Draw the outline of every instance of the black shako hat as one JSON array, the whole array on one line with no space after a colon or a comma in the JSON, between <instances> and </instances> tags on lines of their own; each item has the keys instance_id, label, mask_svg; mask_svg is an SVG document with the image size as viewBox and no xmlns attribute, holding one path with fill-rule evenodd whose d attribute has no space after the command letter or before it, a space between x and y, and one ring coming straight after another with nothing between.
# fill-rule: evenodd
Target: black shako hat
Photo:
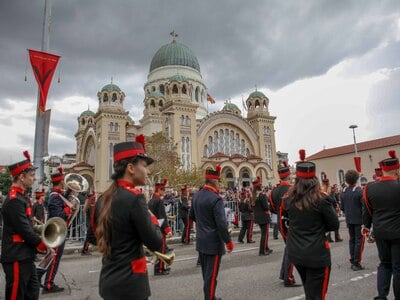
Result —
<instances>
[{"instance_id":1,"label":"black shako hat","mask_svg":"<svg viewBox=\"0 0 400 300\"><path fill-rule=\"evenodd\" d=\"M300 178L309 179L315 177L316 171L316 166L315 164L311 162L305 161L305 151L306 150L303 149L299 150L300 160L296 165L296 176Z\"/></svg>"},{"instance_id":2,"label":"black shako hat","mask_svg":"<svg viewBox=\"0 0 400 300\"><path fill-rule=\"evenodd\" d=\"M219 180L220 178L220 174L221 168L218 164L215 169L216 170L208 169L206 170L205 177L207 179L214 179Z\"/></svg>"},{"instance_id":3,"label":"black shako hat","mask_svg":"<svg viewBox=\"0 0 400 300\"><path fill-rule=\"evenodd\" d=\"M399 160L396 156L396 154L395 150L390 150L388 153L390 157L390 158L385 159L380 162L380 165L383 171L389 171L397 169L399 169L400 165L399 164Z\"/></svg>"},{"instance_id":4,"label":"black shako hat","mask_svg":"<svg viewBox=\"0 0 400 300\"><path fill-rule=\"evenodd\" d=\"M281 180L282 179L283 179L289 176L291 172L289 167L286 161L282 161L281 164L283 164L279 167L278 168L278 174Z\"/></svg>"},{"instance_id":5,"label":"black shako hat","mask_svg":"<svg viewBox=\"0 0 400 300\"><path fill-rule=\"evenodd\" d=\"M58 170L58 173L55 173L51 175L51 179L52 183L54 183L62 181L64 179L64 175L62 166L59 166L57 170Z\"/></svg>"},{"instance_id":6,"label":"black shako hat","mask_svg":"<svg viewBox=\"0 0 400 300\"><path fill-rule=\"evenodd\" d=\"M143 159L147 162L147 165L153 164L154 160L146 155L145 150L145 140L144 135L137 135L134 142L125 142L114 145L114 163L115 163L123 159L132 158L137 157Z\"/></svg>"},{"instance_id":7,"label":"black shako hat","mask_svg":"<svg viewBox=\"0 0 400 300\"><path fill-rule=\"evenodd\" d=\"M24 160L8 166L8 168L12 177L14 177L20 174L25 171L28 171L37 169L37 167L35 167L32 165L30 155L28 151L24 151L23 154L24 155L26 159Z\"/></svg>"}]
</instances>

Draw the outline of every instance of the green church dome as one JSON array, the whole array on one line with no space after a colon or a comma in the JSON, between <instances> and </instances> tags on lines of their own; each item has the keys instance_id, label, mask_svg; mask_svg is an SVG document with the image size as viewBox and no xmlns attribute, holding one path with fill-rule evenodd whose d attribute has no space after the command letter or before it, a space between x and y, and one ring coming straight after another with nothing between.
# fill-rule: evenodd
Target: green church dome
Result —
<instances>
[{"instance_id":1,"label":"green church dome","mask_svg":"<svg viewBox=\"0 0 400 300\"><path fill-rule=\"evenodd\" d=\"M185 76L177 74L171 77L170 78L171 82L172 80L179 81L186 81L188 80Z\"/></svg>"},{"instance_id":2,"label":"green church dome","mask_svg":"<svg viewBox=\"0 0 400 300\"><path fill-rule=\"evenodd\" d=\"M257 91L252 92L249 96L249 98L255 98L257 97L262 98L266 98L266 97L262 92L255 90Z\"/></svg>"},{"instance_id":3,"label":"green church dome","mask_svg":"<svg viewBox=\"0 0 400 300\"><path fill-rule=\"evenodd\" d=\"M195 69L200 72L200 67L197 59L193 52L187 46L177 42L175 40L170 43L163 46L157 51L153 58L151 62L150 68L150 72L156 69L164 66L175 65L186 66Z\"/></svg>"},{"instance_id":4,"label":"green church dome","mask_svg":"<svg viewBox=\"0 0 400 300\"><path fill-rule=\"evenodd\" d=\"M241 111L240 110L237 105L236 105L233 103L227 103L227 105L226 103L222 109L222 111L233 111L237 110Z\"/></svg>"},{"instance_id":5,"label":"green church dome","mask_svg":"<svg viewBox=\"0 0 400 300\"><path fill-rule=\"evenodd\" d=\"M87 116L85 117L90 116L94 116L95 114L94 112L90 110L85 110L87 111L82 112L80 116L81 117Z\"/></svg>"},{"instance_id":6,"label":"green church dome","mask_svg":"<svg viewBox=\"0 0 400 300\"><path fill-rule=\"evenodd\" d=\"M117 85L110 83L112 84L108 84L104 86L101 90L101 92L105 91L109 92L116 91L120 92L121 90Z\"/></svg>"}]
</instances>

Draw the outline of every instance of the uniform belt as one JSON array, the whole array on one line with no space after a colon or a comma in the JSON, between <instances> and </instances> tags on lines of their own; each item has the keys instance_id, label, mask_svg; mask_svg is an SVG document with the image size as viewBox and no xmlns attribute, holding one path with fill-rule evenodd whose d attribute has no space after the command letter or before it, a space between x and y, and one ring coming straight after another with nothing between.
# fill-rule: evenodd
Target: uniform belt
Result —
<instances>
[{"instance_id":1,"label":"uniform belt","mask_svg":"<svg viewBox=\"0 0 400 300\"><path fill-rule=\"evenodd\" d=\"M12 235L12 241L15 243L21 243L25 242L20 235L16 234Z\"/></svg>"}]
</instances>

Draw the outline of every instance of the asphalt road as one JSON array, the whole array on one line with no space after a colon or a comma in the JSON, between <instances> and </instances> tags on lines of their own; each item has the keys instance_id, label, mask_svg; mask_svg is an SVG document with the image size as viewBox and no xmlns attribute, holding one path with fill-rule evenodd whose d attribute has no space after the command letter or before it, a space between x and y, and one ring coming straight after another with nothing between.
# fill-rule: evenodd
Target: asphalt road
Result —
<instances>
[{"instance_id":1,"label":"asphalt road","mask_svg":"<svg viewBox=\"0 0 400 300\"><path fill-rule=\"evenodd\" d=\"M225 299L288 299L292 300L304 298L303 288L285 288L278 278L283 250L283 241L279 240L270 240L270 247L274 250L271 255L263 257L258 256L258 244L235 244L234 252L223 257L219 275L216 295ZM332 244L332 259L333 263L327 299L356 300L372 299L376 294L376 267L378 263L376 248L374 244L366 244L363 256L364 270L355 272L351 270L348 260L348 246L346 232L342 222L341 229L345 242ZM197 253L194 245L186 246L178 244L170 246L175 249L176 256L170 276L153 276L153 267L149 265L150 282L152 293L151 299L203 299L201 271L200 267L196 267ZM55 299L59 300L70 299L82 300L87 299L101 299L98 294L98 281L101 264L101 259L98 253L88 257L83 257L78 254L65 255L62 260L56 280L57 285L67 287L63 293L51 295L41 295L40 299ZM4 273L0 271L0 298L4 297ZM296 281L300 282L299 275L295 272ZM259 241L259 235L255 234L254 239Z\"/></svg>"}]
</instances>

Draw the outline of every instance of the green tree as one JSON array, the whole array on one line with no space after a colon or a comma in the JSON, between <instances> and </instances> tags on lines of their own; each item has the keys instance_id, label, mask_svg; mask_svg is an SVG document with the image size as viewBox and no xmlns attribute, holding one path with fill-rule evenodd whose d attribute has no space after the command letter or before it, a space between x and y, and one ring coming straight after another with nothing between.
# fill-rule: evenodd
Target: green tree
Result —
<instances>
[{"instance_id":1,"label":"green tree","mask_svg":"<svg viewBox=\"0 0 400 300\"><path fill-rule=\"evenodd\" d=\"M7 195L9 191L10 187L12 183L12 177L7 167L4 172L0 172L0 191L1 191L3 195Z\"/></svg>"}]
</instances>

